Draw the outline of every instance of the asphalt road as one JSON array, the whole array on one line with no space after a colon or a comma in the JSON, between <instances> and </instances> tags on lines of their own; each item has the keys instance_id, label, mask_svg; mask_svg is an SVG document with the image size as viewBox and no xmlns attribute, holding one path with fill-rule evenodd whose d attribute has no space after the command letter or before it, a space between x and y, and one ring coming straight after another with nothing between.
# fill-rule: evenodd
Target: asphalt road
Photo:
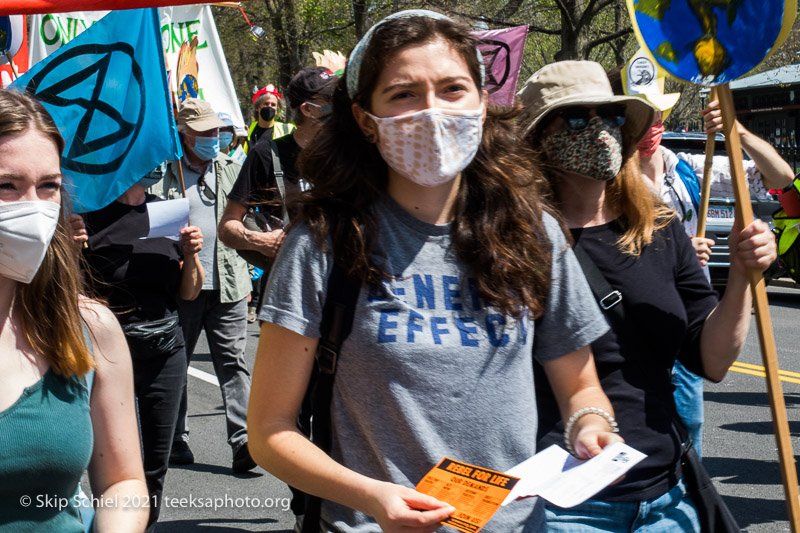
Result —
<instances>
[{"instance_id":1,"label":"asphalt road","mask_svg":"<svg viewBox=\"0 0 800 533\"><path fill-rule=\"evenodd\" d=\"M757 372L763 365L754 321L745 347L737 362L721 384L706 384L705 393L706 425L704 432L704 464L743 530L752 533L789 531L786 506L765 378L745 372ZM771 320L775 338L793 449L796 457L800 451L800 326L800 290L768 287Z\"/></svg>"},{"instance_id":2,"label":"asphalt road","mask_svg":"<svg viewBox=\"0 0 800 533\"><path fill-rule=\"evenodd\" d=\"M195 372L189 378L190 439L197 463L188 467L172 467L167 476L164 493L165 499L158 530L162 532L201 532L228 533L244 531L291 532L294 517L288 509L289 492L284 484L259 468L247 475L233 475L230 468L232 452L226 443L224 414L218 387L200 378L213 379L213 370L205 341L202 337L191 365L206 375ZM751 533L789 531L783 489L764 378L753 374L763 365L754 325L739 361L721 384L706 384L706 425L704 440L705 464L743 530ZM768 291L773 325L781 370L785 371L783 384L794 452L800 452L800 301L800 290L769 287ZM252 365L258 339L257 326L251 325L248 332L247 360Z\"/></svg>"}]
</instances>

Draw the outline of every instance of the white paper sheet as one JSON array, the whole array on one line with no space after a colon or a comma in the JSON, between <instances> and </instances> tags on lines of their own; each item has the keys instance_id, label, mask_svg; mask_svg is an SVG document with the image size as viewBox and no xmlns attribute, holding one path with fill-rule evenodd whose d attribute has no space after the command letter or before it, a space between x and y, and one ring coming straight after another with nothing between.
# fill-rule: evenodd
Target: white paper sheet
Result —
<instances>
[{"instance_id":1,"label":"white paper sheet","mask_svg":"<svg viewBox=\"0 0 800 533\"><path fill-rule=\"evenodd\" d=\"M188 225L190 208L188 199L184 198L179 199L147 203L150 228L147 238L167 237L176 240L180 239L180 230Z\"/></svg>"},{"instance_id":2,"label":"white paper sheet","mask_svg":"<svg viewBox=\"0 0 800 533\"><path fill-rule=\"evenodd\" d=\"M506 505L521 497L539 496L560 507L567 508L579 505L615 481L647 456L623 443L616 443L606 447L600 454L587 461L580 461L555 444L505 472L521 479L505 499L502 505Z\"/></svg>"}]
</instances>

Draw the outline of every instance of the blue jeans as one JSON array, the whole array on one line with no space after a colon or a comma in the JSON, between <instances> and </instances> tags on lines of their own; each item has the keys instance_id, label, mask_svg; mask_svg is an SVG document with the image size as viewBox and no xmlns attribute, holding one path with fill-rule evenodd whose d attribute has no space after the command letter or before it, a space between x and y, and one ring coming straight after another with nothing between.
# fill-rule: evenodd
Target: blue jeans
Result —
<instances>
[{"instance_id":1,"label":"blue jeans","mask_svg":"<svg viewBox=\"0 0 800 533\"><path fill-rule=\"evenodd\" d=\"M666 493L654 499L637 502L608 502L591 499L573 508L563 509L546 502L545 509L548 532L585 533L599 532L608 533L649 533L700 532L700 526L696 509L682 480L676 486Z\"/></svg>"},{"instance_id":2,"label":"blue jeans","mask_svg":"<svg viewBox=\"0 0 800 533\"><path fill-rule=\"evenodd\" d=\"M677 411L693 442L694 448L698 456L702 458L702 428L704 420L703 389L703 382L702 378L688 371L680 362L676 361L673 370L673 382L675 386L674 397Z\"/></svg>"}]
</instances>

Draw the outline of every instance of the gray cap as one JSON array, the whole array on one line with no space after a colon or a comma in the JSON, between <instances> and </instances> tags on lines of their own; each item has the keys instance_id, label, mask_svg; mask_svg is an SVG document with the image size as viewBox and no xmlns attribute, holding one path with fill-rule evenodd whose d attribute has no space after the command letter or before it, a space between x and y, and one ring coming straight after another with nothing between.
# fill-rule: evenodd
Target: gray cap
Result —
<instances>
[{"instance_id":1,"label":"gray cap","mask_svg":"<svg viewBox=\"0 0 800 533\"><path fill-rule=\"evenodd\" d=\"M196 132L202 132L217 128L222 128L227 126L218 116L208 102L197 98L187 98L181 105L178 113L177 122L177 126L185 126Z\"/></svg>"}]
</instances>

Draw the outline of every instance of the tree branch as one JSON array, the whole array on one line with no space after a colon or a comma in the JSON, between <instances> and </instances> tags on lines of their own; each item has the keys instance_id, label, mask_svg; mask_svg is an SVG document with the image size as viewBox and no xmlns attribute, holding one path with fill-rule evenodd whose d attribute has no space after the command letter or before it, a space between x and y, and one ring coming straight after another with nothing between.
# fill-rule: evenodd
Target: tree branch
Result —
<instances>
[{"instance_id":1,"label":"tree branch","mask_svg":"<svg viewBox=\"0 0 800 533\"><path fill-rule=\"evenodd\" d=\"M555 2L562 15L562 19L568 21L573 31L575 30L575 25L572 19L571 14L567 7L562 0L555 0Z\"/></svg>"},{"instance_id":2,"label":"tree branch","mask_svg":"<svg viewBox=\"0 0 800 533\"><path fill-rule=\"evenodd\" d=\"M591 41L586 45L584 53L583 52L584 57L588 57L589 52L594 48L600 45L620 38L632 33L633 29L630 27L621 30L604 36Z\"/></svg>"},{"instance_id":3,"label":"tree branch","mask_svg":"<svg viewBox=\"0 0 800 533\"><path fill-rule=\"evenodd\" d=\"M561 29L549 29L536 26L532 25L528 25L528 33L540 33L548 35L561 35L562 31Z\"/></svg>"},{"instance_id":4,"label":"tree branch","mask_svg":"<svg viewBox=\"0 0 800 533\"><path fill-rule=\"evenodd\" d=\"M605 8L614 3L617 0L590 0L579 20L577 26L578 28L582 28L589 23Z\"/></svg>"},{"instance_id":5,"label":"tree branch","mask_svg":"<svg viewBox=\"0 0 800 533\"><path fill-rule=\"evenodd\" d=\"M525 25L495 19L480 15L481 16L450 10L450 14L457 15L464 18L475 21L482 21L490 24L508 27L515 27ZM558 28L553 29L537 26L533 24L527 24L528 32L531 33L535 32L550 35L560 35L562 30Z\"/></svg>"},{"instance_id":6,"label":"tree branch","mask_svg":"<svg viewBox=\"0 0 800 533\"><path fill-rule=\"evenodd\" d=\"M597 12L593 10L595 4L597 0L589 0L589 2L584 9L578 21L575 26L578 31L594 18L594 14Z\"/></svg>"},{"instance_id":7,"label":"tree branch","mask_svg":"<svg viewBox=\"0 0 800 533\"><path fill-rule=\"evenodd\" d=\"M355 24L355 20L341 26L322 29L308 34L304 36L304 40L309 41L314 38L324 33L331 33L347 29Z\"/></svg>"},{"instance_id":8,"label":"tree branch","mask_svg":"<svg viewBox=\"0 0 800 533\"><path fill-rule=\"evenodd\" d=\"M495 18L504 19L510 18L517 13L521 5L524 0L508 0L504 6L496 13Z\"/></svg>"}]
</instances>

